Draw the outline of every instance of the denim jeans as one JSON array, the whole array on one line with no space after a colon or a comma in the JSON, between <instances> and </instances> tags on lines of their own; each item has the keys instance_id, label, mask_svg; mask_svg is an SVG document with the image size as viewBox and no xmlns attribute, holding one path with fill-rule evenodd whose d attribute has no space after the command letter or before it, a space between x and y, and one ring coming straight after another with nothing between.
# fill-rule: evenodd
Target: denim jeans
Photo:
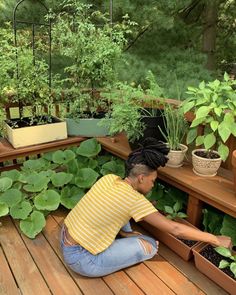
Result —
<instances>
[{"instance_id":1,"label":"denim jeans","mask_svg":"<svg viewBox=\"0 0 236 295\"><path fill-rule=\"evenodd\" d=\"M140 235L131 237L116 239L114 241L107 249L100 253L96 255L92 254L81 246L77 245L69 246L64 244L64 232L62 228L61 237L61 247L63 256L66 263L72 270L84 276L91 277L97 277L104 276L119 270L138 263L151 258L157 253L157 248L156 241L152 238L144 235ZM146 240L152 245L150 253L145 252L143 246L141 243L140 239ZM128 224L122 228L125 231L131 231L131 226Z\"/></svg>"}]
</instances>

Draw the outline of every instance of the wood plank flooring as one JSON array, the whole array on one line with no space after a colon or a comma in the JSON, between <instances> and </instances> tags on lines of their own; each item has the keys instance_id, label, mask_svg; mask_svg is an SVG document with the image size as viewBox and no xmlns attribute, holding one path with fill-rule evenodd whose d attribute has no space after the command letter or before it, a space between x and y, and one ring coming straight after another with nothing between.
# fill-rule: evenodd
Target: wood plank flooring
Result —
<instances>
[{"instance_id":1,"label":"wood plank flooring","mask_svg":"<svg viewBox=\"0 0 236 295\"><path fill-rule=\"evenodd\" d=\"M18 227L18 223L13 221L10 217L1 218L0 235L0 295L45 295L49 294L60 295L109 295L113 294L120 295L172 295L176 294L183 295L201 295L205 294L214 295L226 295L227 293L198 271L194 266L193 262L186 262L184 261L164 245L160 245L159 254L151 260L145 262L104 277L98 278L87 278L79 275L67 268L63 261L60 249L60 230L64 219L68 211L60 209L48 216L46 226L42 233L38 235L36 239L32 240L21 234Z\"/></svg>"}]
</instances>

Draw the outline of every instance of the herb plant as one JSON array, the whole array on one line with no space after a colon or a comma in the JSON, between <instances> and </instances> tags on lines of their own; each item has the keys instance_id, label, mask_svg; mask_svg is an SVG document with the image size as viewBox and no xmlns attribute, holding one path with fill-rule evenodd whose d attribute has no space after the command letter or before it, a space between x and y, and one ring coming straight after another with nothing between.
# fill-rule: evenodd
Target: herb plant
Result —
<instances>
[{"instance_id":1,"label":"herb plant","mask_svg":"<svg viewBox=\"0 0 236 295\"><path fill-rule=\"evenodd\" d=\"M203 145L209 156L213 149L216 149L224 162L227 159L229 152L226 142L231 134L236 137L236 124L235 120L236 110L236 93L232 86L236 84L236 81L230 79L226 72L222 81L216 80L212 82L205 83L204 81L199 84L199 87L188 87L188 92L189 98L186 99L183 104L184 112L193 111L195 117L190 126L190 129L187 136L187 145L195 141L196 146ZM204 132L202 135L198 135L198 126L204 126Z\"/></svg>"},{"instance_id":2,"label":"herb plant","mask_svg":"<svg viewBox=\"0 0 236 295\"><path fill-rule=\"evenodd\" d=\"M184 138L186 135L188 131L188 124L184 116L183 109L181 108L175 107L169 104L165 104L164 107L164 112L163 114L164 118L163 123L164 121L164 126L165 132L158 126L162 134L169 146L171 150L179 150L180 148L180 144L183 143Z\"/></svg>"},{"instance_id":3,"label":"herb plant","mask_svg":"<svg viewBox=\"0 0 236 295\"><path fill-rule=\"evenodd\" d=\"M173 220L177 218L185 218L188 216L184 213L179 211L182 209L182 205L181 202L177 201L176 202L173 206L174 207L168 206L164 206L164 211L167 215L166 217Z\"/></svg>"},{"instance_id":4,"label":"herb plant","mask_svg":"<svg viewBox=\"0 0 236 295\"><path fill-rule=\"evenodd\" d=\"M233 274L236 279L236 255L233 255L229 249L224 247L217 247L215 248L214 248L216 252L226 258L228 258L228 260L223 259L220 261L219 268L221 269L225 269L223 268L229 267Z\"/></svg>"}]
</instances>

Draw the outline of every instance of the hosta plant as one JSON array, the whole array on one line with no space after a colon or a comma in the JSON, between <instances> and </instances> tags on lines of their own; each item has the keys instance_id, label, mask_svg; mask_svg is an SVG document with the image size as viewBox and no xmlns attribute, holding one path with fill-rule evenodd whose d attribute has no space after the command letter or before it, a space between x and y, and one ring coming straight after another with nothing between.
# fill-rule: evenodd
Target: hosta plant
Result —
<instances>
[{"instance_id":1,"label":"hosta plant","mask_svg":"<svg viewBox=\"0 0 236 295\"><path fill-rule=\"evenodd\" d=\"M187 137L187 144L195 142L196 146L203 146L208 152L209 157L213 149L216 150L224 162L227 159L229 152L226 142L229 139L230 135L236 136L236 124L235 120L236 112L236 93L233 87L236 83L236 81L230 79L226 72L222 81L218 80L206 83L204 81L199 84L199 87L188 87L188 92L187 90L188 98L183 102L184 113L191 111L194 113L195 117L191 124ZM204 130L203 134L198 135L199 126L203 126Z\"/></svg>"},{"instance_id":2,"label":"hosta plant","mask_svg":"<svg viewBox=\"0 0 236 295\"><path fill-rule=\"evenodd\" d=\"M65 150L60 150L44 154L40 159L31 159L24 162L20 170L13 170L2 172L0 176L0 217L10 215L12 218L20 220L20 228L23 233L30 238L34 238L42 230L46 223L46 215L55 210L61 205L71 210L92 185L96 182L98 178L106 174L111 173L124 177L125 170L123 161L110 155L98 155L101 151L101 145L94 139L88 139L80 144L80 146Z\"/></svg>"}]
</instances>

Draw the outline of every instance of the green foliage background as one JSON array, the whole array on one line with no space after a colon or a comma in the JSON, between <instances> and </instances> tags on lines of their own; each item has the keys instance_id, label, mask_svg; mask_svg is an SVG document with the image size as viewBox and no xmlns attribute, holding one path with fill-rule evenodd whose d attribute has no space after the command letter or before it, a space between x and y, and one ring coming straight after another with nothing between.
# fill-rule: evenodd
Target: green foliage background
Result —
<instances>
[{"instance_id":1,"label":"green foliage background","mask_svg":"<svg viewBox=\"0 0 236 295\"><path fill-rule=\"evenodd\" d=\"M187 86L197 86L199 82L203 80L207 81L217 78L221 78L222 72L232 70L232 64L235 68L236 37L235 32L236 4L236 0L213 0L215 8L218 12L216 48L216 70L210 72L205 68L206 60L206 54L202 52L202 39L204 18L204 10L208 2L207 0L198 0L194 1L186 0L161 0L157 1L149 0L144 1L140 0L130 1L113 0L113 11L112 18L113 24L120 20L123 15L128 14L132 19L138 23L135 33L129 37L129 43L124 53L126 62L119 64L119 78L130 83L137 84L145 84L145 78L149 69L153 72L157 79L158 84L163 87L164 97L184 99ZM0 0L0 24L12 19L12 10L17 0ZM93 4L94 9L98 9L109 13L110 6L110 1L94 0L83 0L83 2ZM39 18L38 10L33 11L28 8L30 4L36 5L34 0L26 0L24 9L20 13L20 15L29 17L29 10L31 18ZM57 14L59 8L58 1L41 0ZM54 56L53 63L54 70L60 68L65 62L64 58Z\"/></svg>"}]
</instances>

